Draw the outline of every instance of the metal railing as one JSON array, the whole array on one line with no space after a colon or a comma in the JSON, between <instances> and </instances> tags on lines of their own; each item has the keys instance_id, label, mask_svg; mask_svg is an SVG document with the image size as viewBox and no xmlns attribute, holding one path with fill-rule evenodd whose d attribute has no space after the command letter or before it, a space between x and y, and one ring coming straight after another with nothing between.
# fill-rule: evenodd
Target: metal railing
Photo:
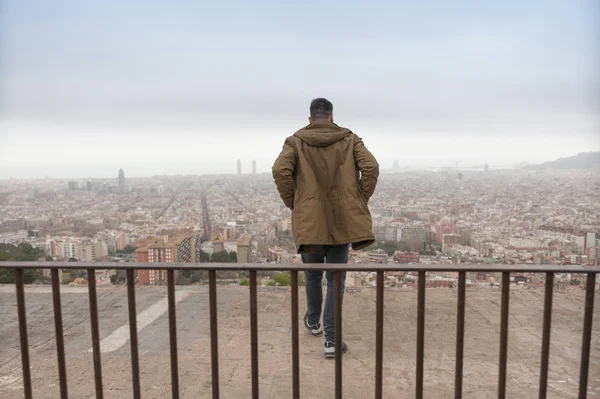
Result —
<instances>
[{"instance_id":1,"label":"metal railing","mask_svg":"<svg viewBox=\"0 0 600 399\"><path fill-rule=\"evenodd\" d=\"M585 303L579 381L579 399L586 398L589 368L595 286L600 267L538 265L467 265L373 264L324 264L298 265L293 264L141 263L122 263L102 262L90 263L50 262L0 262L0 268L15 270L16 293L23 372L24 395L26 399L32 398L32 391L24 291L23 269L51 269L52 290L55 321L57 355L61 398L67 398L68 393L59 278L59 269L87 269L96 398L104 398L103 389L95 269L115 269L126 270L129 319L133 393L136 399L141 397L136 310L134 270L151 269L167 270L168 312L170 343L172 398L179 398L179 383L174 270L208 270L211 347L212 396L219 399L219 366L217 320L217 271L249 271L252 397L259 398L259 379L257 313L257 271L291 271L292 372L293 398L300 398L299 338L298 323L298 272L306 270L328 270L334 272L335 309L335 347L342 348L342 289L341 276L343 271L359 271L376 272L376 327L375 398L383 397L383 339L384 271L418 271L417 337L416 360L416 398L423 399L426 272L458 272L455 386L455 398L462 398L466 272L502 272L501 317L500 326L498 398L506 398L506 390L510 273L542 273L546 275L539 388L539 398L547 398L548 370L552 309L554 273L574 273L586 275ZM342 399L342 351L337 349L335 357L335 396Z\"/></svg>"}]
</instances>

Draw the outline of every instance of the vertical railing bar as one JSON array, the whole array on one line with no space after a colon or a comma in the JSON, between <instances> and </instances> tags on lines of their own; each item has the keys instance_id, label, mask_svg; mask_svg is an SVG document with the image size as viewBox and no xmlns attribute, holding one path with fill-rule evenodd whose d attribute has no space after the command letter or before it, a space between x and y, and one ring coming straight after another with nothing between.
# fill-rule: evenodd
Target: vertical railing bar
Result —
<instances>
[{"instance_id":1,"label":"vertical railing bar","mask_svg":"<svg viewBox=\"0 0 600 399\"><path fill-rule=\"evenodd\" d=\"M343 333L342 324L342 272L337 269L334 273L334 302L335 344L335 395L336 399L342 399L342 357L343 351L342 349L343 345L342 334Z\"/></svg>"},{"instance_id":2,"label":"vertical railing bar","mask_svg":"<svg viewBox=\"0 0 600 399\"><path fill-rule=\"evenodd\" d=\"M176 304L175 291L174 270L170 268L167 272L168 303L169 330L170 344L171 370L172 392L172 397L175 399L180 397L179 388L178 365L177 329L176 320Z\"/></svg>"},{"instance_id":3,"label":"vertical railing bar","mask_svg":"<svg viewBox=\"0 0 600 399\"><path fill-rule=\"evenodd\" d=\"M544 310L543 321L542 346L541 355L539 393L539 399L546 399L547 393L548 372L549 352L551 328L553 294L554 278L554 273L548 272L550 273L546 273L545 284Z\"/></svg>"},{"instance_id":4,"label":"vertical railing bar","mask_svg":"<svg viewBox=\"0 0 600 399\"><path fill-rule=\"evenodd\" d=\"M217 312L216 274L216 270L212 270L209 270L209 296L210 318L211 342L211 360L212 382L212 395L213 399L219 399L219 382L218 347L218 335Z\"/></svg>"},{"instance_id":5,"label":"vertical railing bar","mask_svg":"<svg viewBox=\"0 0 600 399\"><path fill-rule=\"evenodd\" d=\"M103 399L102 369L101 366L100 340L99 331L97 297L96 284L95 269L88 269L88 286L90 310L90 316L92 335L92 345L94 369L95 383L96 399Z\"/></svg>"},{"instance_id":6,"label":"vertical railing bar","mask_svg":"<svg viewBox=\"0 0 600 399\"><path fill-rule=\"evenodd\" d=\"M259 380L258 357L258 341L257 318L257 279L256 270L250 270L249 274L250 302L250 314L251 336L251 363L252 385L252 399L259 399Z\"/></svg>"},{"instance_id":7,"label":"vertical railing bar","mask_svg":"<svg viewBox=\"0 0 600 399\"><path fill-rule=\"evenodd\" d=\"M134 399L141 399L139 362L137 327L137 319L135 295L135 290L134 269L126 269L127 281L128 303L129 316L130 338L131 363L132 367L132 380Z\"/></svg>"},{"instance_id":8,"label":"vertical railing bar","mask_svg":"<svg viewBox=\"0 0 600 399\"><path fill-rule=\"evenodd\" d=\"M26 313L24 293L23 269L17 268L15 270L15 279L19 328L21 352L24 393L24 399L32 399L32 388L28 341L26 317Z\"/></svg>"},{"instance_id":9,"label":"vertical railing bar","mask_svg":"<svg viewBox=\"0 0 600 399\"><path fill-rule=\"evenodd\" d=\"M62 310L60 294L60 287L59 274L57 269L51 269L51 276L52 290L55 326L56 344L59 378L60 393L61 399L68 399L68 394L66 368L64 342L64 338L62 320Z\"/></svg>"},{"instance_id":10,"label":"vertical railing bar","mask_svg":"<svg viewBox=\"0 0 600 399\"><path fill-rule=\"evenodd\" d=\"M426 276L426 272L422 271L418 271L418 309L417 332L417 343L416 366L416 399L423 399L423 386L424 364L424 341L425 319L425 298Z\"/></svg>"},{"instance_id":11,"label":"vertical railing bar","mask_svg":"<svg viewBox=\"0 0 600 399\"><path fill-rule=\"evenodd\" d=\"M298 271L292 269L291 274L291 310L292 346L292 366L293 388L293 399L300 399L300 382L299 359L299 353L298 308Z\"/></svg>"},{"instance_id":12,"label":"vertical railing bar","mask_svg":"<svg viewBox=\"0 0 600 399\"><path fill-rule=\"evenodd\" d=\"M382 384L383 378L383 337L384 315L384 271L377 271L376 290L376 355L375 396L376 399L381 399L383 396Z\"/></svg>"},{"instance_id":13,"label":"vertical railing bar","mask_svg":"<svg viewBox=\"0 0 600 399\"><path fill-rule=\"evenodd\" d=\"M465 309L466 272L460 270L459 274L458 285L457 310L457 319L456 342L455 391L455 399L462 399L463 373L464 340Z\"/></svg>"},{"instance_id":14,"label":"vertical railing bar","mask_svg":"<svg viewBox=\"0 0 600 399\"><path fill-rule=\"evenodd\" d=\"M507 362L508 327L509 308L510 288L510 272L502 272L502 288L500 338L499 372L498 383L498 395L499 399L504 399L506 396L506 384Z\"/></svg>"},{"instance_id":15,"label":"vertical railing bar","mask_svg":"<svg viewBox=\"0 0 600 399\"><path fill-rule=\"evenodd\" d=\"M591 338L592 330L593 313L596 277L596 273L587 273L586 282L586 289L584 317L584 323L582 337L582 345L580 369L579 392L579 399L585 399L587 396L587 391L590 355Z\"/></svg>"}]
</instances>

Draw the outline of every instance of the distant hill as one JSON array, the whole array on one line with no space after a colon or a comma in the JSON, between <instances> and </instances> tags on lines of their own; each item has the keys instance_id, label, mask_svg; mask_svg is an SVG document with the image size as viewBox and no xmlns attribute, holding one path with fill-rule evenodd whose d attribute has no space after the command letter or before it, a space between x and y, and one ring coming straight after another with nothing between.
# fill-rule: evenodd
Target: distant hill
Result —
<instances>
[{"instance_id":1,"label":"distant hill","mask_svg":"<svg viewBox=\"0 0 600 399\"><path fill-rule=\"evenodd\" d=\"M564 158L560 158L554 161L547 162L540 164L526 166L525 169L587 169L596 167L600 167L600 152L584 152L570 157Z\"/></svg>"}]
</instances>

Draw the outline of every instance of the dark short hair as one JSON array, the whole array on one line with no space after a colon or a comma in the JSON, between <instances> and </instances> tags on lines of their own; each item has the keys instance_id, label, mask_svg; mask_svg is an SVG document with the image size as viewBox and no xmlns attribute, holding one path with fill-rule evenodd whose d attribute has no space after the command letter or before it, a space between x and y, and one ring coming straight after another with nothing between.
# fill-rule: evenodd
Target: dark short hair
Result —
<instances>
[{"instance_id":1,"label":"dark short hair","mask_svg":"<svg viewBox=\"0 0 600 399\"><path fill-rule=\"evenodd\" d=\"M332 114L333 110L333 106L331 102L324 98L317 98L313 99L310 105L310 115L313 120L317 120L328 119L331 114Z\"/></svg>"}]
</instances>

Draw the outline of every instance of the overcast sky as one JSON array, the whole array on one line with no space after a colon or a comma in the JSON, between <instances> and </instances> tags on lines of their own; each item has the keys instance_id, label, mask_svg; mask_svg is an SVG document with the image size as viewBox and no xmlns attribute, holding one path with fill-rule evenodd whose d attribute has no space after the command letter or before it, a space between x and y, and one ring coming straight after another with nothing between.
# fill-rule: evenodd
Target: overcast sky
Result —
<instances>
[{"instance_id":1,"label":"overcast sky","mask_svg":"<svg viewBox=\"0 0 600 399\"><path fill-rule=\"evenodd\" d=\"M520 161L538 162L600 149L600 11L597 0L468 1L462 0L426 2L404 1L213 1L209 2L119 1L2 0L0 7L0 177L114 177L121 166L127 175L235 173L237 159L243 159L245 171L249 171L252 158L257 160L259 172L268 172L285 138L306 124L310 99L324 95L333 102L336 122L360 135L385 168L398 159L400 165L509 164Z\"/></svg>"}]
</instances>

